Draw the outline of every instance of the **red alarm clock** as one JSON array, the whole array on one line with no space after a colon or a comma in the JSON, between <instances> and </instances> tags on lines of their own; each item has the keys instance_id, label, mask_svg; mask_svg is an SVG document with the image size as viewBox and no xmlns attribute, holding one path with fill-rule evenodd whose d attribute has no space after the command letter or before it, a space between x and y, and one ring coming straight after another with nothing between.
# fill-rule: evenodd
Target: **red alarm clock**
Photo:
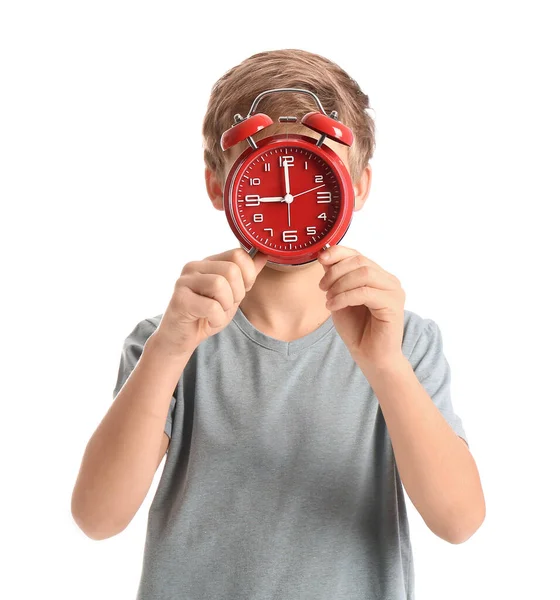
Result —
<instances>
[{"instance_id":1,"label":"red alarm clock","mask_svg":"<svg viewBox=\"0 0 560 600\"><path fill-rule=\"evenodd\" d=\"M354 207L354 192L351 177L344 163L335 151L323 143L326 136L349 147L354 142L351 129L339 122L336 110L327 115L317 95L308 90L295 88L278 88L262 92L255 99L246 117L236 114L234 125L223 133L220 141L223 152L246 139L249 145L234 162L227 176L224 191L224 208L230 227L245 250L252 256L258 251L268 254L270 262L289 265L297 265L314 261L321 250L337 243L343 238L350 224ZM251 136L274 123L265 113L255 113L258 104L265 95L278 92L301 92L313 97L321 112L308 112L301 120L302 124L321 134L318 140L310 136L295 134L280 134L267 137L256 143ZM297 117L280 117L279 122L297 122Z\"/></svg>"}]
</instances>

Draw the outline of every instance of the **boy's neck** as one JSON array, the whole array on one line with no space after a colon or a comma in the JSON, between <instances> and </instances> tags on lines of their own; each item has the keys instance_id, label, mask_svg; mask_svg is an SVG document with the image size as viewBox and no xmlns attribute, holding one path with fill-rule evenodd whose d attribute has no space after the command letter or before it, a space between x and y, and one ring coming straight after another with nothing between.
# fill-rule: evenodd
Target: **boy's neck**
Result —
<instances>
[{"instance_id":1,"label":"boy's neck","mask_svg":"<svg viewBox=\"0 0 560 600\"><path fill-rule=\"evenodd\" d=\"M283 341L292 341L312 332L328 319L331 313L325 306L326 293L317 286L325 272L323 267L318 261L307 265L282 271L266 266L257 277L255 283L239 305L248 320L262 333Z\"/></svg>"}]
</instances>

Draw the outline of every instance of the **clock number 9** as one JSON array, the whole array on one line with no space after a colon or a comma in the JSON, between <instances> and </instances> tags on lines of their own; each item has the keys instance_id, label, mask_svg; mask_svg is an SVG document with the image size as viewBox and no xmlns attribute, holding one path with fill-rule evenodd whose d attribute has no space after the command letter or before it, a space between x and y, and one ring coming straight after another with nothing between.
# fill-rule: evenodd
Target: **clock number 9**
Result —
<instances>
[{"instance_id":1,"label":"clock number 9","mask_svg":"<svg viewBox=\"0 0 560 600\"><path fill-rule=\"evenodd\" d=\"M260 206L260 195L246 195L245 198L246 206Z\"/></svg>"}]
</instances>

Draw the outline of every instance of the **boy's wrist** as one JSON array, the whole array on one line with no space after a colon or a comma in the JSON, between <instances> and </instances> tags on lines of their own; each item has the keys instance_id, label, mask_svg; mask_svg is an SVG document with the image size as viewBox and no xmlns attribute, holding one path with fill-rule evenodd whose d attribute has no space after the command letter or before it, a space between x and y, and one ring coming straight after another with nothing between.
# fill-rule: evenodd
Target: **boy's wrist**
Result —
<instances>
[{"instance_id":1,"label":"boy's wrist","mask_svg":"<svg viewBox=\"0 0 560 600\"><path fill-rule=\"evenodd\" d=\"M152 335L146 341L144 352L161 356L168 360L175 360L186 363L198 345L195 341L191 342L188 342L180 347L176 346L167 339L161 336L161 334L157 328Z\"/></svg>"},{"instance_id":2,"label":"boy's wrist","mask_svg":"<svg viewBox=\"0 0 560 600\"><path fill-rule=\"evenodd\" d=\"M366 356L354 356L354 359L357 364L370 372L381 375L401 372L411 367L410 363L406 356L402 353L399 353L394 356L388 357L382 362L373 360Z\"/></svg>"},{"instance_id":3,"label":"boy's wrist","mask_svg":"<svg viewBox=\"0 0 560 600\"><path fill-rule=\"evenodd\" d=\"M393 382L397 379L406 378L415 371L407 358L404 354L380 364L369 360L361 361L357 361L358 365L371 384L387 381Z\"/></svg>"}]
</instances>

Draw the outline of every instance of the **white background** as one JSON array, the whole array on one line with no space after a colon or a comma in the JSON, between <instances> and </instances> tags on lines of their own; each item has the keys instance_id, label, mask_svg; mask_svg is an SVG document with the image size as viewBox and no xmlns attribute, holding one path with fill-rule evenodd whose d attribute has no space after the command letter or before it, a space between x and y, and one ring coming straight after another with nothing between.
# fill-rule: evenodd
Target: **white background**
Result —
<instances>
[{"instance_id":1,"label":"white background","mask_svg":"<svg viewBox=\"0 0 560 600\"><path fill-rule=\"evenodd\" d=\"M369 95L377 123L377 149L372 162L374 177L370 198L355 218L345 242L399 276L407 293L407 308L439 322L452 372L453 405L463 420L482 477L487 503L487 520L468 542L454 547L433 535L409 503L418 600L490 598L551 598L557 591L558 533L558 361L559 357L558 226L560 135L558 76L559 24L551 2L467 2L216 3L187 7L187 2L3 2L0 11L0 165L2 292L2 549L5 553L0 596L8 598L134 598L140 573L147 513L161 470L156 475L150 494L126 532L102 542L91 541L75 526L70 513L70 497L85 444L111 403L122 343L138 320L163 313L184 263L237 246L222 212L214 211L204 189L201 126L211 85L228 69L256 51L299 47L329 57L348 71Z\"/></svg>"}]
</instances>

